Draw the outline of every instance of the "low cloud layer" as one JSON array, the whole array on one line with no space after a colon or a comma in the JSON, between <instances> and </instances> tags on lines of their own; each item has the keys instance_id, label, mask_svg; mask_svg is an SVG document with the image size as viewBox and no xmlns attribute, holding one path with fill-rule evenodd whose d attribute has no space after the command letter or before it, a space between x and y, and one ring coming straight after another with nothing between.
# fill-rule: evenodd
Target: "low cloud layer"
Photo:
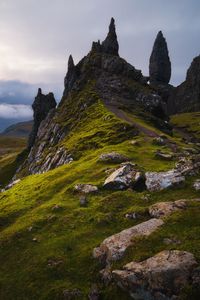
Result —
<instances>
[{"instance_id":1,"label":"low cloud layer","mask_svg":"<svg viewBox=\"0 0 200 300\"><path fill-rule=\"evenodd\" d=\"M0 103L0 119L9 119L24 120L28 120L32 119L33 115L33 113L32 109L30 105L18 104L14 104Z\"/></svg>"}]
</instances>

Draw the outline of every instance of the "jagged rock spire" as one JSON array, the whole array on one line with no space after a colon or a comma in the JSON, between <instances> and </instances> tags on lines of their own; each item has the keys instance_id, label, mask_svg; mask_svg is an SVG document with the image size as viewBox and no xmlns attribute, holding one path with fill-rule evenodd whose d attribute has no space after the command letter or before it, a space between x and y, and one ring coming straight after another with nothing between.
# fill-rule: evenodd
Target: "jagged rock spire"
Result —
<instances>
[{"instance_id":1,"label":"jagged rock spire","mask_svg":"<svg viewBox=\"0 0 200 300\"><path fill-rule=\"evenodd\" d=\"M64 87L65 87L64 91L63 96L66 96L71 89L76 79L76 67L75 67L72 55L70 55L68 61L68 70L64 80Z\"/></svg>"},{"instance_id":2,"label":"jagged rock spire","mask_svg":"<svg viewBox=\"0 0 200 300\"><path fill-rule=\"evenodd\" d=\"M163 36L162 31L159 31L155 40L152 52L150 57L149 70L150 79L150 83L155 83L168 84L171 76L171 64L168 52L168 49L166 41L164 37Z\"/></svg>"},{"instance_id":3,"label":"jagged rock spire","mask_svg":"<svg viewBox=\"0 0 200 300\"><path fill-rule=\"evenodd\" d=\"M117 39L117 37L115 27L115 22L114 18L111 18L111 21L109 27L109 31L106 38L102 43L102 48L103 52L113 55L117 55L118 56L119 45Z\"/></svg>"},{"instance_id":4,"label":"jagged rock spire","mask_svg":"<svg viewBox=\"0 0 200 300\"><path fill-rule=\"evenodd\" d=\"M33 146L35 141L40 124L46 117L51 109L55 108L56 107L56 103L53 92L46 95L42 94L42 91L40 87L38 90L37 96L36 96L32 106L33 110L33 119L34 117L33 127L32 131L29 137L28 146L29 149Z\"/></svg>"}]
</instances>

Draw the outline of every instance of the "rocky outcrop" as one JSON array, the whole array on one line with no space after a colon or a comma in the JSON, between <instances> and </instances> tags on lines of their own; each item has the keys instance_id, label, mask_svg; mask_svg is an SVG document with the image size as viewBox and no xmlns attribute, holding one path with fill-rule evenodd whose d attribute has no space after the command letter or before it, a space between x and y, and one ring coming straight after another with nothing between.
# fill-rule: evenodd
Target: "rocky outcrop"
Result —
<instances>
[{"instance_id":1,"label":"rocky outcrop","mask_svg":"<svg viewBox=\"0 0 200 300\"><path fill-rule=\"evenodd\" d=\"M53 93L50 93L46 95L42 94L42 91L39 87L37 96L36 96L32 106L34 114L33 115L34 120L33 125L33 127L31 133L29 137L28 146L29 149L33 146L36 138L39 127L41 123L47 116L50 110L56 107L56 102Z\"/></svg>"},{"instance_id":2,"label":"rocky outcrop","mask_svg":"<svg viewBox=\"0 0 200 300\"><path fill-rule=\"evenodd\" d=\"M140 186L140 185L144 185L144 179L142 173L138 170L134 164L130 163L124 163L120 168L115 171L105 180L104 184L104 188L120 190L126 189L130 187L132 188L136 188Z\"/></svg>"},{"instance_id":3,"label":"rocky outcrop","mask_svg":"<svg viewBox=\"0 0 200 300\"><path fill-rule=\"evenodd\" d=\"M163 221L160 219L151 219L147 221L132 227L124 230L107 238L101 243L99 247L95 248L93 251L93 257L96 258L102 262L109 262L113 261L118 260L123 257L124 254L127 248L134 243L134 238L142 236L148 236L163 224Z\"/></svg>"},{"instance_id":4,"label":"rocky outcrop","mask_svg":"<svg viewBox=\"0 0 200 300\"><path fill-rule=\"evenodd\" d=\"M161 31L159 31L156 38L150 58L149 67L150 83L153 84L168 84L170 80L171 74L171 63L169 57L167 44L165 39Z\"/></svg>"},{"instance_id":5,"label":"rocky outcrop","mask_svg":"<svg viewBox=\"0 0 200 300\"><path fill-rule=\"evenodd\" d=\"M141 262L131 262L124 266L124 270L116 270L112 272L113 277L118 286L129 292L130 296L135 299L162 300L167 300L174 299L181 300L180 295L184 287L195 284L195 275L198 264L194 257L191 253L185 251L171 250L165 250Z\"/></svg>"},{"instance_id":6,"label":"rocky outcrop","mask_svg":"<svg viewBox=\"0 0 200 300\"><path fill-rule=\"evenodd\" d=\"M185 180L185 178L181 173L174 169L164 172L146 172L145 174L146 180L145 182L146 186L149 191L158 191L171 187L178 185L184 182Z\"/></svg>"},{"instance_id":7,"label":"rocky outcrop","mask_svg":"<svg viewBox=\"0 0 200 300\"><path fill-rule=\"evenodd\" d=\"M114 18L111 18L111 21L109 26L109 30L108 34L106 38L102 43L102 51L105 53L113 55L117 55L118 56L119 45L117 39L117 37L115 29L115 22Z\"/></svg>"},{"instance_id":8,"label":"rocky outcrop","mask_svg":"<svg viewBox=\"0 0 200 300\"><path fill-rule=\"evenodd\" d=\"M200 109L200 55L193 59L193 60L187 72L186 79L183 83L176 88L174 90L169 100L168 104L170 113L172 114L176 113L189 112L199 111Z\"/></svg>"},{"instance_id":9,"label":"rocky outcrop","mask_svg":"<svg viewBox=\"0 0 200 300\"><path fill-rule=\"evenodd\" d=\"M185 209L187 205L186 200L176 200L178 201L164 202L160 202L152 205L149 209L149 213L152 218L161 218L167 216L168 216L172 213L179 210Z\"/></svg>"}]
</instances>

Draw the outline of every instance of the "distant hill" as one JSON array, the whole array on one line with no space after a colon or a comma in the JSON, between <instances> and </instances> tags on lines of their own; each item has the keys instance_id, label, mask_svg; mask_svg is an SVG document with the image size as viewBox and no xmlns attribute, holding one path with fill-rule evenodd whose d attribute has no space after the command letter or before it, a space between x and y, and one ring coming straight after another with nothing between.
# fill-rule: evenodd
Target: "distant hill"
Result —
<instances>
[{"instance_id":1,"label":"distant hill","mask_svg":"<svg viewBox=\"0 0 200 300\"><path fill-rule=\"evenodd\" d=\"M34 121L24 121L26 122L22 122L15 124L14 124L5 129L0 135L3 136L21 137L28 137L32 128L33 122Z\"/></svg>"}]
</instances>

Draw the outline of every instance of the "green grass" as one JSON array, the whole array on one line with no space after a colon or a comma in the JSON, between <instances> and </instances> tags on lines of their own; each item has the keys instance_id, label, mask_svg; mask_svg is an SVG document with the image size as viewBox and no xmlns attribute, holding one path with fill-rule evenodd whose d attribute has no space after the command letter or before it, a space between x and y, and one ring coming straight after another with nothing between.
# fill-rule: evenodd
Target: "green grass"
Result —
<instances>
[{"instance_id":1,"label":"green grass","mask_svg":"<svg viewBox=\"0 0 200 300\"><path fill-rule=\"evenodd\" d=\"M171 118L171 123L179 128L185 129L187 133L188 133L194 136L195 138L200 139L200 112L196 112L194 113L185 113L174 115Z\"/></svg>"},{"instance_id":2,"label":"green grass","mask_svg":"<svg viewBox=\"0 0 200 300\"><path fill-rule=\"evenodd\" d=\"M65 165L43 174L27 176L11 189L0 194L0 223L1 227L0 236L0 300L32 300L36 299L53 300L63 299L63 291L78 288L82 293L81 299L86 299L92 283L98 283L102 291L102 299L120 299L124 300L129 299L128 295L114 286L103 287L99 279L99 271L102 267L92 256L92 250L110 235L148 219L147 209L151 204L161 201L169 201L181 199L193 199L198 197L198 193L194 191L192 185L196 177L187 178L186 184L178 188L155 193L126 191L108 191L103 189L102 185L107 175L105 171L109 168L117 168L118 164L99 162L98 158L103 153L115 151L128 156L131 161L138 164L142 170L156 171L167 170L174 166L175 161L165 161L155 158L155 150L169 151L168 146L157 146L153 144L153 139L137 131L135 127L119 119L107 110L95 94L90 90L91 102L89 107L81 112L81 120L71 123L72 119L62 118L58 121L70 127L70 133L62 143L72 154L75 159L70 165ZM120 267L131 260L139 260L147 258L164 249L174 248L191 251L200 263L199 215L200 211L200 202L190 202L187 210L181 213L176 213L169 217L163 227L148 238L137 240L133 247L129 248L124 258L119 262L113 265L113 268ZM79 199L80 195L74 192L74 186L78 183L89 183L97 185L100 189L97 194L87 196L88 200L88 207L80 207ZM167 246L162 242L165 237L175 237L181 240L181 244L176 246L172 245ZM125 213L134 211L140 213L140 218L136 220L125 219ZM79 100L83 104L85 97L83 93ZM138 141L135 146L130 143L134 140ZM144 120L136 120L146 126ZM144 200L144 196L148 194L148 200ZM55 205L59 205L59 209L54 209ZM71 108L75 115L77 110ZM163 134L159 130L155 129L158 133ZM71 107L69 103L64 105Z\"/></svg>"}]
</instances>

